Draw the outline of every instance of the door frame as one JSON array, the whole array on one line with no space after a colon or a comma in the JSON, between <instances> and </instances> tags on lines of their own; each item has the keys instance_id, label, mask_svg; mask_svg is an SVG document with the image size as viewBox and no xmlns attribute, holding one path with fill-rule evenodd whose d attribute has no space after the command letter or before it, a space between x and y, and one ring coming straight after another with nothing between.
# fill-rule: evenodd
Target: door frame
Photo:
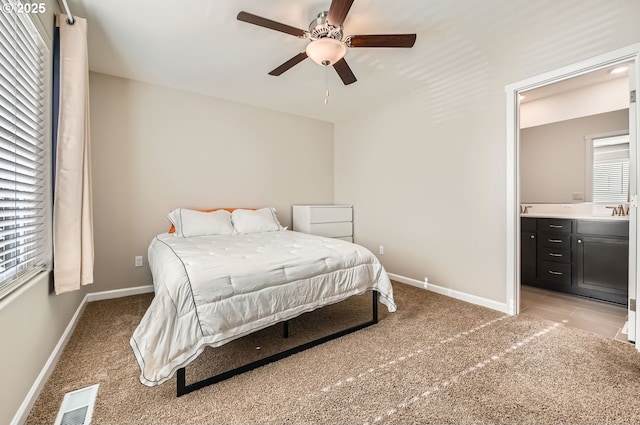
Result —
<instances>
[{"instance_id":1,"label":"door frame","mask_svg":"<svg viewBox=\"0 0 640 425\"><path fill-rule=\"evenodd\" d=\"M520 181L519 146L519 93L562 81L622 62L631 62L629 73L630 90L640 88L640 43L629 46L570 65L518 82L506 86L506 144L506 205L507 243L506 280L507 308L509 314L520 314ZM640 184L639 162L638 135L637 126L640 121L640 109L635 102L629 108L630 120L629 124L630 146L630 187L629 238L629 298L635 300L640 280L640 271L637 264L638 242L638 216L637 201ZM640 316L629 310L629 334L634 336L636 349L640 352L640 338L635 338L636 329L640 329Z\"/></svg>"}]
</instances>

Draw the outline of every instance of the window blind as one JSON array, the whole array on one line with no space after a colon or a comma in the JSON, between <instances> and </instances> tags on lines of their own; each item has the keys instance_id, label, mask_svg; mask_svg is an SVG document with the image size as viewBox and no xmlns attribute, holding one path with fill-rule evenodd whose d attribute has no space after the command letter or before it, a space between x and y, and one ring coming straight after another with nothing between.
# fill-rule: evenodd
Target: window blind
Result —
<instances>
[{"instance_id":1,"label":"window blind","mask_svg":"<svg viewBox=\"0 0 640 425\"><path fill-rule=\"evenodd\" d=\"M47 118L45 67L48 63L46 46L28 14L2 13L0 17L0 299L26 281L31 275L45 268L51 252L48 220L49 182ZM4 6L8 0L0 0Z\"/></svg>"},{"instance_id":2,"label":"window blind","mask_svg":"<svg viewBox=\"0 0 640 425\"><path fill-rule=\"evenodd\" d=\"M619 136L593 139L593 202L616 203L624 203L628 201L629 185L629 135Z\"/></svg>"}]
</instances>

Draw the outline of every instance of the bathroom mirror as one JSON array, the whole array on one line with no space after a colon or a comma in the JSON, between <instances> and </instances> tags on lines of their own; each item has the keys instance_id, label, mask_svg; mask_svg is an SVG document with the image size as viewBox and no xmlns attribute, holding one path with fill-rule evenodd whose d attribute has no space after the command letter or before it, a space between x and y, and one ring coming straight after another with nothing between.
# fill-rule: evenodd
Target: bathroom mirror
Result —
<instances>
[{"instance_id":1,"label":"bathroom mirror","mask_svg":"<svg viewBox=\"0 0 640 425\"><path fill-rule=\"evenodd\" d=\"M629 85L627 73L613 74L614 66L524 93L520 107L520 135L519 142L520 198L522 203L570 203L593 202L623 203L628 201L628 172ZM593 184L595 177L596 183L595 191ZM619 139L626 135L627 139Z\"/></svg>"}]
</instances>

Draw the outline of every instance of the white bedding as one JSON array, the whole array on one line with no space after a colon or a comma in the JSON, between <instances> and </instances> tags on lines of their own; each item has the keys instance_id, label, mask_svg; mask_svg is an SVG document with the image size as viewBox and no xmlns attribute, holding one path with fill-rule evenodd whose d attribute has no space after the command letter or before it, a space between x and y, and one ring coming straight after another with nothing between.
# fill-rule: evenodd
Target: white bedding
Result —
<instances>
[{"instance_id":1,"label":"white bedding","mask_svg":"<svg viewBox=\"0 0 640 425\"><path fill-rule=\"evenodd\" d=\"M158 385L171 378L175 371L191 362L208 346L218 346L276 323L372 289L379 293L379 299L392 313L396 308L390 281L384 269L375 256L364 247L344 241L289 231L279 231L244 235L223 235L183 238L168 234L158 235L150 244L148 254L155 290L155 297L129 342L141 369L140 381L147 386Z\"/></svg>"}]
</instances>

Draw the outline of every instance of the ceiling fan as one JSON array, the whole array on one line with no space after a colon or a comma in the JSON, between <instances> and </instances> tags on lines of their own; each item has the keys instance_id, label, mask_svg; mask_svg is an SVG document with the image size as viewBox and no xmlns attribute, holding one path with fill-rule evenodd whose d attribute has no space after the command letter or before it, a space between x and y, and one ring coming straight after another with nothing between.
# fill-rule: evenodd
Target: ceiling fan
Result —
<instances>
[{"instance_id":1,"label":"ceiling fan","mask_svg":"<svg viewBox=\"0 0 640 425\"><path fill-rule=\"evenodd\" d=\"M310 23L308 31L297 28L243 11L238 13L237 20L289 34L301 38L310 40L305 50L271 71L268 75L279 76L308 57L321 66L333 66L345 85L351 84L358 81L344 58L347 48L379 47L390 48L412 48L416 39L416 34L349 35L343 38L343 23L352 5L355 0L332 0L329 11L322 12Z\"/></svg>"}]
</instances>

